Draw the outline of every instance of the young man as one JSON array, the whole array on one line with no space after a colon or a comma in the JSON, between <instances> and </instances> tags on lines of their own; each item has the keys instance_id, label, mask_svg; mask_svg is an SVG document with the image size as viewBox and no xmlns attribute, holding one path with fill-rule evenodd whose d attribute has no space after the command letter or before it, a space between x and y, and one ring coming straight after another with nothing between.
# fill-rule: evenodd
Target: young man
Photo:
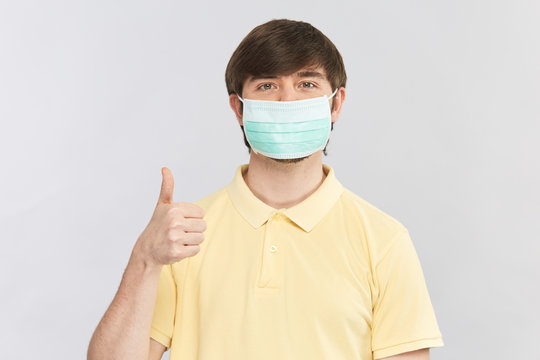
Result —
<instances>
[{"instance_id":1,"label":"young man","mask_svg":"<svg viewBox=\"0 0 540 360\"><path fill-rule=\"evenodd\" d=\"M272 20L253 29L240 44L232 56L226 70L226 81L230 105L244 133L244 140L250 151L249 163L238 166L232 181L225 187L192 204L173 201L173 177L168 168L162 168L163 181L159 200L152 218L135 245L118 292L93 335L88 352L88 359L160 359L167 348L171 349L170 360L221 359L429 359L429 349L443 344L418 258L407 230L402 224L342 186L331 167L321 162L333 124L337 121L345 98L346 76L342 58L332 42L308 23L286 20Z\"/></svg>"}]
</instances>

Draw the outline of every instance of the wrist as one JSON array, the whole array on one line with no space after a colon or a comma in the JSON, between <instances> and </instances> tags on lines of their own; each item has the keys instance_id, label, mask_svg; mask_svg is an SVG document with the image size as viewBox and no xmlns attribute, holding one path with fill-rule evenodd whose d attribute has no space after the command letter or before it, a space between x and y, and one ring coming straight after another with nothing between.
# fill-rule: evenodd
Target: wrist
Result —
<instances>
[{"instance_id":1,"label":"wrist","mask_svg":"<svg viewBox=\"0 0 540 360\"><path fill-rule=\"evenodd\" d=\"M139 241L138 240L134 247L130 257L128 265L135 267L145 274L149 274L158 273L161 271L162 265L153 263L145 254L140 247Z\"/></svg>"}]
</instances>

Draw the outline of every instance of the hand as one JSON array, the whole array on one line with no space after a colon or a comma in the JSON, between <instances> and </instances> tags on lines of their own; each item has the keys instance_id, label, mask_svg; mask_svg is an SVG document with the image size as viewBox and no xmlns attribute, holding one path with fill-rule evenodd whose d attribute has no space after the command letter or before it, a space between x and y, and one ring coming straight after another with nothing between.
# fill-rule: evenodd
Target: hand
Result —
<instances>
[{"instance_id":1,"label":"hand","mask_svg":"<svg viewBox=\"0 0 540 360\"><path fill-rule=\"evenodd\" d=\"M200 244L204 239L203 233L206 229L206 223L203 218L204 212L202 208L195 204L183 202L173 203L174 180L171 171L166 167L162 167L162 181L161 190L157 204L151 219L135 244L134 251L142 258L145 263L152 265L164 265L173 263L194 255L200 251Z\"/></svg>"}]
</instances>

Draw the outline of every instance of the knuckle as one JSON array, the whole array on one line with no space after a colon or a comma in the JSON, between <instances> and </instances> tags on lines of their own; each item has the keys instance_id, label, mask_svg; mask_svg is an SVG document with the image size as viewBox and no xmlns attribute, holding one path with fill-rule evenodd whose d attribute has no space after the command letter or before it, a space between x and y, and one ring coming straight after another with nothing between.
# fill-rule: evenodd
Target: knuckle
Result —
<instances>
[{"instance_id":1,"label":"knuckle","mask_svg":"<svg viewBox=\"0 0 540 360\"><path fill-rule=\"evenodd\" d=\"M168 208L166 213L167 213L168 216L172 217L176 216L178 212L178 208L174 206L172 206Z\"/></svg>"},{"instance_id":2,"label":"knuckle","mask_svg":"<svg viewBox=\"0 0 540 360\"><path fill-rule=\"evenodd\" d=\"M170 219L167 224L167 228L170 230L174 229L176 226L177 220L175 219Z\"/></svg>"},{"instance_id":3,"label":"knuckle","mask_svg":"<svg viewBox=\"0 0 540 360\"><path fill-rule=\"evenodd\" d=\"M168 242L170 242L174 243L176 240L177 235L175 230L173 229L169 229L166 237Z\"/></svg>"},{"instance_id":4,"label":"knuckle","mask_svg":"<svg viewBox=\"0 0 540 360\"><path fill-rule=\"evenodd\" d=\"M186 229L187 223L185 219L183 218L176 218L170 222L170 227L172 228L176 228L184 230Z\"/></svg>"},{"instance_id":5,"label":"knuckle","mask_svg":"<svg viewBox=\"0 0 540 360\"><path fill-rule=\"evenodd\" d=\"M173 228L175 227L177 222L177 218L173 217L172 218L168 218L166 222L166 226L169 228Z\"/></svg>"},{"instance_id":6,"label":"knuckle","mask_svg":"<svg viewBox=\"0 0 540 360\"><path fill-rule=\"evenodd\" d=\"M177 260L181 258L182 256L182 252L179 247L174 247L170 249L169 254L170 259Z\"/></svg>"}]
</instances>

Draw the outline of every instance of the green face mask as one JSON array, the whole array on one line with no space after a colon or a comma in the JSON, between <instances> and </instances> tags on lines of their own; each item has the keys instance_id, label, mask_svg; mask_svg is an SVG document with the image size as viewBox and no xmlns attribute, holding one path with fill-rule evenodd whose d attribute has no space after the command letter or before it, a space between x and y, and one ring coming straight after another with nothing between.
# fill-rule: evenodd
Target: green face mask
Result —
<instances>
[{"instance_id":1,"label":"green face mask","mask_svg":"<svg viewBox=\"0 0 540 360\"><path fill-rule=\"evenodd\" d=\"M330 97L325 96L308 99L292 101L272 101L243 99L237 95L243 103L243 121L246 137L253 151L268 157L279 159L287 159L298 158L310 155L319 150L323 149L330 135L331 127L331 111L329 101L336 93L337 88Z\"/></svg>"}]
</instances>

